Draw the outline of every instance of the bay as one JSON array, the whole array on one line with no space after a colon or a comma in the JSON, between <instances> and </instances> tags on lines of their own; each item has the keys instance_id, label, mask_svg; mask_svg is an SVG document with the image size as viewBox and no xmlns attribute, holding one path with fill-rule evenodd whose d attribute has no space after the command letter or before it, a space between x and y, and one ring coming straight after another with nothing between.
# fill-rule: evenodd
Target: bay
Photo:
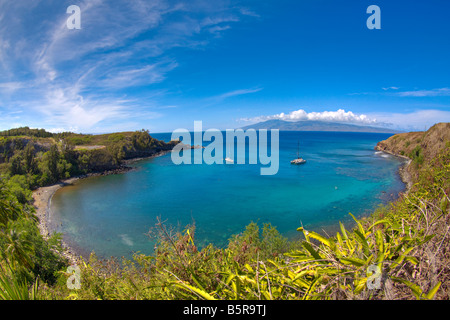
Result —
<instances>
[{"instance_id":1,"label":"bay","mask_svg":"<svg viewBox=\"0 0 450 320\"><path fill-rule=\"evenodd\" d=\"M154 244L146 234L156 224L158 216L168 225L182 230L186 225L196 223L196 243L200 248L210 243L220 247L226 246L231 236L243 231L250 222L270 223L288 238L295 239L300 236L296 229L302 225L307 229L332 234L340 221L350 228L354 224L349 212L358 217L368 215L378 206L394 200L405 187L397 172L403 160L374 150L376 142L389 138L390 134L333 132L281 132L280 133L279 171L275 176L260 176L260 165L245 164L173 165L170 154L133 163L135 170L122 174L94 177L81 180L72 186L65 187L57 191L51 200L53 230L63 233L65 242L87 257L92 250L100 257L105 258L113 256L131 258L134 251L152 255ZM291 165L290 160L297 158L297 143L300 143L300 154L308 162L303 165ZM170 141L170 132L151 135L166 141Z\"/></svg>"}]
</instances>

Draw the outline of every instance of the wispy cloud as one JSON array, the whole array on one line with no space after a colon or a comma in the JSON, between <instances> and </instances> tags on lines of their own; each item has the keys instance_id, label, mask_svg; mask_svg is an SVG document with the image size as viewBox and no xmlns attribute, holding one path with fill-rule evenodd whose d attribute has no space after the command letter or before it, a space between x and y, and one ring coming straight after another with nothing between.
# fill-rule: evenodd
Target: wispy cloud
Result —
<instances>
[{"instance_id":1,"label":"wispy cloud","mask_svg":"<svg viewBox=\"0 0 450 320\"><path fill-rule=\"evenodd\" d=\"M446 96L450 96L450 88L436 88L438 89L425 90L405 91L400 92L396 93L398 95L402 97L427 97Z\"/></svg>"},{"instance_id":2,"label":"wispy cloud","mask_svg":"<svg viewBox=\"0 0 450 320\"><path fill-rule=\"evenodd\" d=\"M176 55L170 53L173 48L203 48L242 19L245 13L224 1L219 0L213 5L203 1L187 1L175 3L164 0L145 1L141 0L127 1L85 0L78 3L81 9L81 30L67 30L65 8L72 3L66 2L24 0L20 1L0 1L0 95L0 104L12 110L19 108L25 111L29 118L37 118L50 129L68 127L80 130L89 130L100 125L110 125L124 119L132 119L139 116L151 119L162 116L161 112L153 112L152 108L158 109L158 103L150 100L152 95L153 85L164 82L173 70L179 66ZM146 87L145 95L135 99L129 91L130 87ZM246 92L236 92L223 95L223 99ZM0 123L3 127L9 124Z\"/></svg>"},{"instance_id":3,"label":"wispy cloud","mask_svg":"<svg viewBox=\"0 0 450 320\"><path fill-rule=\"evenodd\" d=\"M248 8L242 7L244 8L240 8L240 11L242 14L254 17L259 17L261 16L257 13L253 11Z\"/></svg>"},{"instance_id":4,"label":"wispy cloud","mask_svg":"<svg viewBox=\"0 0 450 320\"><path fill-rule=\"evenodd\" d=\"M380 88L384 91L362 92L358 92L348 93L347 95L353 96L362 95L375 95L373 96L382 95L388 96L407 97L441 97L450 96L450 88L447 87L431 89L412 90L404 91L400 91L400 87L392 86L388 87L384 87Z\"/></svg>"},{"instance_id":5,"label":"wispy cloud","mask_svg":"<svg viewBox=\"0 0 450 320\"><path fill-rule=\"evenodd\" d=\"M0 83L0 91L9 92L13 92L17 90L25 87L25 83L19 82L6 82L4 83Z\"/></svg>"},{"instance_id":6,"label":"wispy cloud","mask_svg":"<svg viewBox=\"0 0 450 320\"><path fill-rule=\"evenodd\" d=\"M397 90L401 89L398 87L393 86L389 87L384 87L381 89L385 91L392 90Z\"/></svg>"},{"instance_id":7,"label":"wispy cloud","mask_svg":"<svg viewBox=\"0 0 450 320\"><path fill-rule=\"evenodd\" d=\"M249 94L255 93L260 91L264 89L262 88L252 88L248 89L241 89L228 92L224 93L214 97L214 98L218 100L223 100L232 97Z\"/></svg>"},{"instance_id":8,"label":"wispy cloud","mask_svg":"<svg viewBox=\"0 0 450 320\"><path fill-rule=\"evenodd\" d=\"M177 67L178 63L171 61L165 61L134 68L118 67L120 68L113 69L108 72L103 79L97 76L97 81L92 85L108 88L125 88L133 86L143 86L161 82L165 80L166 74Z\"/></svg>"}]
</instances>

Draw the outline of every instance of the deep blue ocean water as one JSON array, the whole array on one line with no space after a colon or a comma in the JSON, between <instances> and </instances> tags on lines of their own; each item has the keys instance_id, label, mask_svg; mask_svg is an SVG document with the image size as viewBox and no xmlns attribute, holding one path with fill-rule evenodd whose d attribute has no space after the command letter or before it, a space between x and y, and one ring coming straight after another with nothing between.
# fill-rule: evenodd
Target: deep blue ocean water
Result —
<instances>
[{"instance_id":1,"label":"deep blue ocean water","mask_svg":"<svg viewBox=\"0 0 450 320\"><path fill-rule=\"evenodd\" d=\"M135 170L122 174L94 177L78 181L75 185L62 188L51 198L52 224L55 230L63 233L65 241L86 257L93 250L99 257L122 256L130 258L134 252L152 254L153 244L146 234L155 224L158 216L169 225L181 228L195 221L197 245L201 247L209 243L225 247L230 236L243 231L250 222L271 223L286 237L293 238L300 236L296 229L302 225L307 229L332 233L339 221L350 227L354 224L349 212L358 217L370 214L376 207L394 199L405 187L398 174L398 169L402 162L398 158L373 150L376 143L389 137L389 134L328 132L280 132L279 172L275 175L260 176L261 165L246 164L218 165L177 165L173 164L170 154L133 163ZM307 160L306 164L297 166L289 164L291 160L297 157L298 141L301 156ZM152 134L157 139L170 140L170 134Z\"/></svg>"}]
</instances>

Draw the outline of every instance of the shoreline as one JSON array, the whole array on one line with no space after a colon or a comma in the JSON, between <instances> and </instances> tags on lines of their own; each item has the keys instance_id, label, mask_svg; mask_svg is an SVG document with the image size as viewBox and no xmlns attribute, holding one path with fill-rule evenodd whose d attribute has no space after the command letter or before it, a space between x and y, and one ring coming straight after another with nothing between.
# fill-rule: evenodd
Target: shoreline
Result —
<instances>
[{"instance_id":1,"label":"shoreline","mask_svg":"<svg viewBox=\"0 0 450 320\"><path fill-rule=\"evenodd\" d=\"M377 146L376 145L375 150L378 151L388 154L401 159L406 160L404 164L402 164L399 168L398 173L403 183L405 183L406 187L406 191L404 192L408 193L412 187L414 183L411 175L408 170L409 165L410 165L412 160L409 158L405 156L397 154L387 150L383 150Z\"/></svg>"},{"instance_id":2,"label":"shoreline","mask_svg":"<svg viewBox=\"0 0 450 320\"><path fill-rule=\"evenodd\" d=\"M412 177L408 170L409 164L410 166L411 161L409 158L408 160L404 165L400 166L399 170L399 174L401 179L406 185L406 191L404 192L408 193L411 189L414 183L413 182Z\"/></svg>"},{"instance_id":3,"label":"shoreline","mask_svg":"<svg viewBox=\"0 0 450 320\"><path fill-rule=\"evenodd\" d=\"M46 240L55 230L51 230L49 226L51 222L51 201L53 196L60 188L71 185L82 179L99 176L125 173L134 169L135 168L126 166L139 161L155 158L171 152L170 151L162 151L153 155L146 157L135 158L124 160L122 166L116 169L99 172L91 173L63 180L53 185L49 186L41 187L33 191L32 197L34 201L33 205L36 210L36 215L39 219L38 227L42 235L43 235ZM399 175L406 188L405 193L409 192L413 184L412 178L407 169L411 162L411 159L383 150L375 149L378 151L406 160L399 168L397 172ZM84 260L83 256L71 246L70 246L61 239L61 243L64 250L62 256L70 261L71 264L76 264Z\"/></svg>"},{"instance_id":4,"label":"shoreline","mask_svg":"<svg viewBox=\"0 0 450 320\"><path fill-rule=\"evenodd\" d=\"M50 229L51 219L51 201L54 194L60 189L66 186L72 185L80 180L93 177L110 175L115 174L122 174L130 171L134 169L133 167L128 167L127 165L143 160L151 159L165 155L171 151L167 151L162 151L147 157L135 158L124 160L122 165L118 168L112 170L108 170L100 172L96 172L74 177L60 181L52 185L38 188L32 192L33 201L33 205L35 209L35 215L39 218L38 227L42 236L47 240L55 230ZM72 265L82 261L83 259L82 255L62 240L60 241L64 250L62 256L68 260Z\"/></svg>"},{"instance_id":5,"label":"shoreline","mask_svg":"<svg viewBox=\"0 0 450 320\"><path fill-rule=\"evenodd\" d=\"M50 221L50 206L51 200L56 191L65 186L71 185L75 182L81 178L79 177L72 177L74 178L67 179L53 185L39 188L33 191L32 195L33 199L33 205L35 209L35 215L39 218L38 227L42 236L47 240L51 235L51 231L49 227ZM77 253L71 248L62 240L61 243L64 250L62 256L70 261L70 264L75 264L80 260Z\"/></svg>"}]
</instances>

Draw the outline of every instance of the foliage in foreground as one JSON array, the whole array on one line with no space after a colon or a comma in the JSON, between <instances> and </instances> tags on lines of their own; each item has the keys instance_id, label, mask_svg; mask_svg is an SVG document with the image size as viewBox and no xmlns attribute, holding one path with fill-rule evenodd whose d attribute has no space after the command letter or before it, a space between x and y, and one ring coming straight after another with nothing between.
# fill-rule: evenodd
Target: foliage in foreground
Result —
<instances>
[{"instance_id":1,"label":"foliage in foreground","mask_svg":"<svg viewBox=\"0 0 450 320\"><path fill-rule=\"evenodd\" d=\"M6 183L0 179L0 299L33 299L37 297L37 289L40 282L51 284L55 283L58 277L58 272L64 267L66 263L60 255L62 251L58 235L54 235L48 239L44 239L40 233L36 221L37 219L34 214L34 209L26 203L21 203L8 183Z\"/></svg>"}]
</instances>

